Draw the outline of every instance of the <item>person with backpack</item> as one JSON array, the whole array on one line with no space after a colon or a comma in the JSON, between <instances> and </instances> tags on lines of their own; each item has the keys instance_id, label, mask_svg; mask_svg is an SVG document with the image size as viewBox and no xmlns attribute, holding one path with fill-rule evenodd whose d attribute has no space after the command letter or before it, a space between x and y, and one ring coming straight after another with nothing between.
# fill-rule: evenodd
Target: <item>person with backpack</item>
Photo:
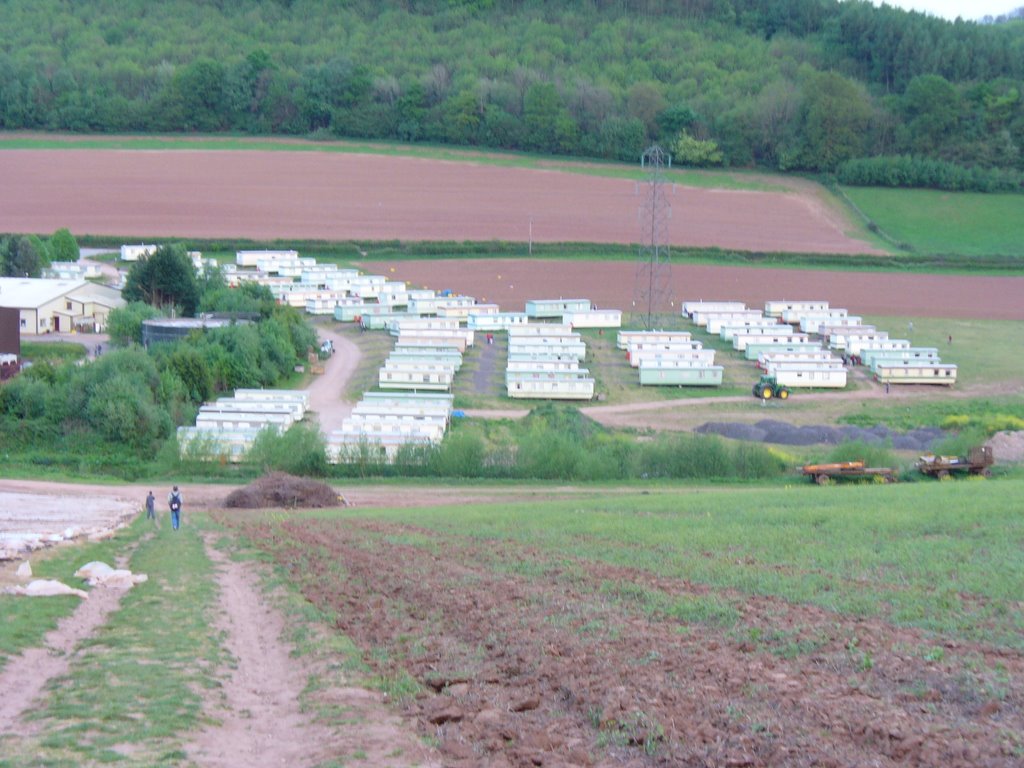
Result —
<instances>
[{"instance_id":1,"label":"person with backpack","mask_svg":"<svg viewBox=\"0 0 1024 768\"><path fill-rule=\"evenodd\" d=\"M180 513L183 502L182 496L176 484L168 496L168 503L170 508L172 528L178 530L180 523Z\"/></svg>"}]
</instances>

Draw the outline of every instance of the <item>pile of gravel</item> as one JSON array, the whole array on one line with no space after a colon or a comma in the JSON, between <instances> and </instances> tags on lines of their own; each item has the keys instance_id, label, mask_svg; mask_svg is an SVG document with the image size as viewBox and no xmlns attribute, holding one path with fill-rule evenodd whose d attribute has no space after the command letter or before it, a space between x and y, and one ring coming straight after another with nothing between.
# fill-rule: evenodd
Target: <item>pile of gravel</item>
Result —
<instances>
[{"instance_id":1,"label":"pile of gravel","mask_svg":"<svg viewBox=\"0 0 1024 768\"><path fill-rule=\"evenodd\" d=\"M336 507L344 505L336 491L327 484L278 472L273 472L240 489L233 491L226 499L225 506L229 508L257 509L270 508L317 508Z\"/></svg>"},{"instance_id":2,"label":"pile of gravel","mask_svg":"<svg viewBox=\"0 0 1024 768\"><path fill-rule=\"evenodd\" d=\"M766 419L752 425L728 422L707 422L694 431L705 434L715 434L732 439L797 446L801 445L836 444L853 441L869 443L882 443L890 440L894 449L924 452L931 450L932 445L947 435L939 428L922 428L900 433L882 425L867 428L845 425L836 427L824 425L808 426L797 426L781 421Z\"/></svg>"}]
</instances>

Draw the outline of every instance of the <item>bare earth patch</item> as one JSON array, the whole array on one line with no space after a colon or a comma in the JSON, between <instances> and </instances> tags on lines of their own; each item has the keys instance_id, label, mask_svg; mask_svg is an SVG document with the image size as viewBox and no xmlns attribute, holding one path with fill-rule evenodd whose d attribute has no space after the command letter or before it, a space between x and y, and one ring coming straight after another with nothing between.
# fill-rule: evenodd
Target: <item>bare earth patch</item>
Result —
<instances>
[{"instance_id":1,"label":"bare earth patch","mask_svg":"<svg viewBox=\"0 0 1024 768\"><path fill-rule=\"evenodd\" d=\"M8 660L0 673L0 744L5 737L23 738L39 730L24 719L24 715L41 696L49 682L67 673L81 643L92 635L118 607L126 590L100 586L90 590L88 599L82 599L72 614L59 621L57 628L47 634L41 647L26 649L19 655ZM119 566L123 566L128 558L123 558ZM20 599L55 599L25 597Z\"/></svg>"},{"instance_id":2,"label":"bare earth patch","mask_svg":"<svg viewBox=\"0 0 1024 768\"><path fill-rule=\"evenodd\" d=\"M0 151L0 231L49 232L64 226L77 233L118 236L343 240L507 240L545 242L635 243L642 238L637 212L642 203L642 186L633 181L563 172L406 157L314 152L66 149ZM716 246L746 250L847 253L879 253L872 245L845 233L852 226L821 202L821 192L795 188L782 192L695 189L679 186L671 190L673 213L668 238L673 245Z\"/></svg>"},{"instance_id":3,"label":"bare earth patch","mask_svg":"<svg viewBox=\"0 0 1024 768\"><path fill-rule=\"evenodd\" d=\"M191 759L204 768L248 768L254 765L314 766L332 759L341 764L356 756L367 765L380 766L436 765L428 750L387 710L378 695L356 689L334 690L334 705L345 708L348 725L337 730L318 723L300 707L300 695L314 671L289 653L290 649L281 639L286 626L281 615L263 599L250 565L233 561L208 543L207 552L215 564L220 592L220 613L215 629L226 634L226 645L237 665L222 685L222 707L209 707L207 712L219 722L201 733L187 749Z\"/></svg>"}]
</instances>

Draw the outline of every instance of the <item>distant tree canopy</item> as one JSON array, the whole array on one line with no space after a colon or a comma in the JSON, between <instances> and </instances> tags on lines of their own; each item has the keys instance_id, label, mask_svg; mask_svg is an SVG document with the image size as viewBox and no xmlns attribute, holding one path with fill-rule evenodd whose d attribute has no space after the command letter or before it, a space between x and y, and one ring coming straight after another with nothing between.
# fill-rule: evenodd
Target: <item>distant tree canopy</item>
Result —
<instances>
[{"instance_id":1,"label":"distant tree canopy","mask_svg":"<svg viewBox=\"0 0 1024 768\"><path fill-rule=\"evenodd\" d=\"M537 0L476 0L320 3L249 0L245 3L110 1L9 0L0 16L0 129L275 133L434 142L633 160L654 140L668 147L683 138L714 143L723 164L830 171L849 158L910 155L970 168L1024 170L1024 20L992 24L951 22L862 0L642 0L635 2L550 3Z\"/></svg>"},{"instance_id":2,"label":"distant tree canopy","mask_svg":"<svg viewBox=\"0 0 1024 768\"><path fill-rule=\"evenodd\" d=\"M0 235L0 272L4 276L37 278L41 276L42 270L50 265L51 261L49 248L37 235Z\"/></svg>"},{"instance_id":3,"label":"distant tree canopy","mask_svg":"<svg viewBox=\"0 0 1024 768\"><path fill-rule=\"evenodd\" d=\"M68 229L63 228L56 231L51 237L48 243L49 253L52 262L77 262L80 256L80 251L77 242Z\"/></svg>"},{"instance_id":4,"label":"distant tree canopy","mask_svg":"<svg viewBox=\"0 0 1024 768\"><path fill-rule=\"evenodd\" d=\"M194 266L183 244L176 243L159 247L150 255L140 257L129 270L122 294L128 302L143 302L161 310L175 308L186 316L194 315L199 302L199 287Z\"/></svg>"}]
</instances>

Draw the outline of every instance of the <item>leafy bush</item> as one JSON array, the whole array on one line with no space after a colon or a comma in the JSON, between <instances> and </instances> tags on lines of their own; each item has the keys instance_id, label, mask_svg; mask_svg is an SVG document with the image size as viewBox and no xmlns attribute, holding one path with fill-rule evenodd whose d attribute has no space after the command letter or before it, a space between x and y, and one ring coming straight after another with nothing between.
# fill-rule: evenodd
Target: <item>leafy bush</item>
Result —
<instances>
[{"instance_id":1,"label":"leafy bush","mask_svg":"<svg viewBox=\"0 0 1024 768\"><path fill-rule=\"evenodd\" d=\"M892 451L891 442L871 443L863 441L846 441L839 444L830 452L827 461L834 462L864 461L866 467L896 467L900 465L900 461Z\"/></svg>"},{"instance_id":2,"label":"leafy bush","mask_svg":"<svg viewBox=\"0 0 1024 768\"><path fill-rule=\"evenodd\" d=\"M839 183L851 186L874 186L904 188L928 188L952 191L997 192L1024 192L1024 173L1009 169L966 167L935 159L904 155L900 156L881 156L848 160L840 165L836 171Z\"/></svg>"},{"instance_id":3,"label":"leafy bush","mask_svg":"<svg viewBox=\"0 0 1024 768\"><path fill-rule=\"evenodd\" d=\"M317 427L297 422L281 435L271 429L265 429L260 432L248 454L248 460L260 467L262 471L281 471L295 476L324 477L328 475L328 466L325 440Z\"/></svg>"}]
</instances>

